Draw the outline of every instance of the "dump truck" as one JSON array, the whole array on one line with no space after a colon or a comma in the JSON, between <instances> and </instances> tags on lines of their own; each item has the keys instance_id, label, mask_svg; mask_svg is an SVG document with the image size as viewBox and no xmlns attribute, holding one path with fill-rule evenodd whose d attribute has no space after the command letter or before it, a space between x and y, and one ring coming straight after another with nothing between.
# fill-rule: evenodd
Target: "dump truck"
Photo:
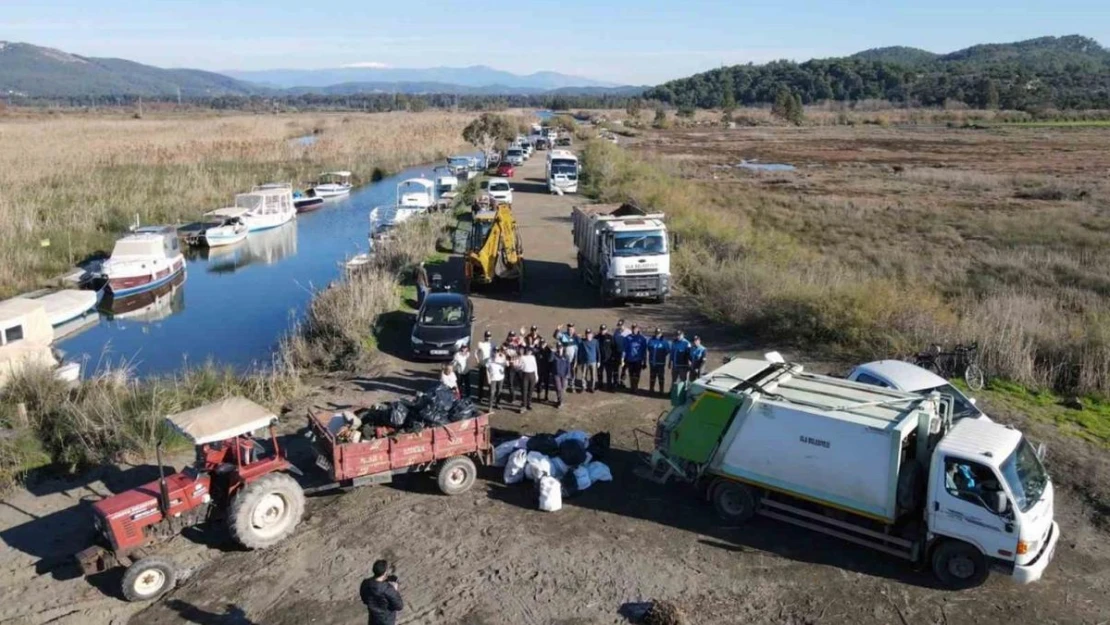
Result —
<instances>
[{"instance_id":1,"label":"dump truck","mask_svg":"<svg viewBox=\"0 0 1110 625\"><path fill-rule=\"evenodd\" d=\"M464 284L466 292L470 292L475 285L488 285L497 281L514 282L518 293L522 292L524 284L524 255L523 247L510 205L502 202L497 204L493 210L487 210L481 207L474 214L464 259Z\"/></svg>"},{"instance_id":2,"label":"dump truck","mask_svg":"<svg viewBox=\"0 0 1110 625\"><path fill-rule=\"evenodd\" d=\"M991 570L1004 572L1023 584L1040 579L1059 541L1059 527L1053 519L1054 489L1042 462L1044 450L1033 445L1016 429L980 418L953 419L952 399L937 392L924 396L810 373L796 364L738 358L703 376L673 395L671 410L657 424L650 464L641 474L661 483L674 479L698 485L723 519L736 526L758 515L821 532L929 567L940 582L953 590L981 585Z\"/></svg>"},{"instance_id":3,"label":"dump truck","mask_svg":"<svg viewBox=\"0 0 1110 625\"><path fill-rule=\"evenodd\" d=\"M578 273L584 282L596 288L603 302L614 300L650 300L661 302L670 294L670 253L667 230L663 213L649 213L632 204L597 204L576 206L572 210L573 237L577 252Z\"/></svg>"}]
</instances>

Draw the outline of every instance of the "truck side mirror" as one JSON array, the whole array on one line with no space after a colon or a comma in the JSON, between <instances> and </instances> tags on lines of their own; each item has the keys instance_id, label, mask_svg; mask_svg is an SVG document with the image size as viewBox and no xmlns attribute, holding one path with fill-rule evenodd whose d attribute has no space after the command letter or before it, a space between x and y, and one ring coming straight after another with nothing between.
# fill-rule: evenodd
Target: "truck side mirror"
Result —
<instances>
[{"instance_id":1,"label":"truck side mirror","mask_svg":"<svg viewBox=\"0 0 1110 625\"><path fill-rule=\"evenodd\" d=\"M987 490L982 493L981 498L986 507L993 513L999 516L1004 516L1009 508L1009 500L1002 491L996 490Z\"/></svg>"},{"instance_id":2,"label":"truck side mirror","mask_svg":"<svg viewBox=\"0 0 1110 625\"><path fill-rule=\"evenodd\" d=\"M1043 442L1036 445L1035 452L1038 459L1043 462L1044 458L1046 454L1046 447Z\"/></svg>"},{"instance_id":3,"label":"truck side mirror","mask_svg":"<svg viewBox=\"0 0 1110 625\"><path fill-rule=\"evenodd\" d=\"M677 251L680 247L681 242L681 238L679 234L675 232L671 232L672 248L673 251Z\"/></svg>"},{"instance_id":4,"label":"truck side mirror","mask_svg":"<svg viewBox=\"0 0 1110 625\"><path fill-rule=\"evenodd\" d=\"M976 398L971 397L973 398L968 398L969 403L974 406L975 404L976 406L977 402Z\"/></svg>"}]
</instances>

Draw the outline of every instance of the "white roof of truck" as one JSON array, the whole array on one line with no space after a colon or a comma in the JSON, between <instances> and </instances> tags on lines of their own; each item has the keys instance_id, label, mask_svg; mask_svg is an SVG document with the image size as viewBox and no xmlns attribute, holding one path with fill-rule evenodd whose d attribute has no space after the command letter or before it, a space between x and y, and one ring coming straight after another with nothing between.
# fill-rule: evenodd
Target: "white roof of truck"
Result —
<instances>
[{"instance_id":1,"label":"white roof of truck","mask_svg":"<svg viewBox=\"0 0 1110 625\"><path fill-rule=\"evenodd\" d=\"M982 419L959 419L937 446L937 450L943 453L952 453L967 458L978 458L985 464L997 465L1006 459L1013 451L1022 437L1022 433L1016 429Z\"/></svg>"},{"instance_id":2,"label":"white roof of truck","mask_svg":"<svg viewBox=\"0 0 1110 625\"><path fill-rule=\"evenodd\" d=\"M806 411L821 414L826 417L856 423L881 430L900 429L905 421L911 417L916 424L916 413L920 403L926 400L919 395L805 372L801 365L772 363L767 361L748 359L735 359L695 381L695 385L721 393L745 393L750 390L762 393L763 401L792 405Z\"/></svg>"}]
</instances>

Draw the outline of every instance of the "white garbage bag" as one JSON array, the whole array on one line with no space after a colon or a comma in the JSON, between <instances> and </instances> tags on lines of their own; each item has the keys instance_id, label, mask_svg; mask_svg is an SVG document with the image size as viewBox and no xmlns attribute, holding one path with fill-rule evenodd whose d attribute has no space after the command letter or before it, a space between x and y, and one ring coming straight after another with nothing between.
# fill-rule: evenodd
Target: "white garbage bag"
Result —
<instances>
[{"instance_id":1,"label":"white garbage bag","mask_svg":"<svg viewBox=\"0 0 1110 625\"><path fill-rule=\"evenodd\" d=\"M574 430L557 435L555 438L556 443L561 444L564 440L573 439L581 441L584 448L589 446L589 435L585 431L577 430Z\"/></svg>"},{"instance_id":2,"label":"white garbage bag","mask_svg":"<svg viewBox=\"0 0 1110 625\"><path fill-rule=\"evenodd\" d=\"M545 475L540 478L539 485L539 508L541 511L552 512L560 510L562 506L562 493L560 481L550 475Z\"/></svg>"},{"instance_id":3,"label":"white garbage bag","mask_svg":"<svg viewBox=\"0 0 1110 625\"><path fill-rule=\"evenodd\" d=\"M561 479L565 476L569 469L565 462L560 457L556 456L550 458L551 476L557 479Z\"/></svg>"},{"instance_id":4,"label":"white garbage bag","mask_svg":"<svg viewBox=\"0 0 1110 625\"><path fill-rule=\"evenodd\" d=\"M526 450L518 449L510 454L506 463L504 473L504 482L507 484L513 484L521 482L524 477L524 472L527 456Z\"/></svg>"},{"instance_id":5,"label":"white garbage bag","mask_svg":"<svg viewBox=\"0 0 1110 625\"><path fill-rule=\"evenodd\" d=\"M548 475L552 474L552 469L550 459L545 455L539 452L533 451L527 453L524 471L524 475L528 480L538 481L542 475L546 474Z\"/></svg>"},{"instance_id":6,"label":"white garbage bag","mask_svg":"<svg viewBox=\"0 0 1110 625\"><path fill-rule=\"evenodd\" d=\"M589 488L592 482L587 468L580 465L574 470L573 474L576 481L577 489L580 492Z\"/></svg>"},{"instance_id":7,"label":"white garbage bag","mask_svg":"<svg viewBox=\"0 0 1110 625\"><path fill-rule=\"evenodd\" d=\"M525 449L529 436L523 436L514 440L504 442L496 446L494 450L494 466L499 467L504 467L509 457L515 449Z\"/></svg>"},{"instance_id":8,"label":"white garbage bag","mask_svg":"<svg viewBox=\"0 0 1110 625\"><path fill-rule=\"evenodd\" d=\"M587 463L587 470L591 483L605 481L605 482L612 481L613 479L610 468L605 464L599 461Z\"/></svg>"}]
</instances>

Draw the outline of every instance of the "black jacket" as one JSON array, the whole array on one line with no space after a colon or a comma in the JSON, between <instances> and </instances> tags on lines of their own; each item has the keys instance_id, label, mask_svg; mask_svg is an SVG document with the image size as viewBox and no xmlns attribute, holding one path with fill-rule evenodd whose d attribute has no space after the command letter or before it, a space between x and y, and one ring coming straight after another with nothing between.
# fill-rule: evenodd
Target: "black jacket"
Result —
<instances>
[{"instance_id":1,"label":"black jacket","mask_svg":"<svg viewBox=\"0 0 1110 625\"><path fill-rule=\"evenodd\" d=\"M617 348L612 334L606 333L597 335L596 338L599 348L599 359L600 363L608 363L620 360L620 354Z\"/></svg>"},{"instance_id":2,"label":"black jacket","mask_svg":"<svg viewBox=\"0 0 1110 625\"><path fill-rule=\"evenodd\" d=\"M396 613L403 609L403 601L398 591L387 582L367 579L362 582L360 589L360 596L362 601L367 607L369 611L369 625L395 625L396 619Z\"/></svg>"}]
</instances>

